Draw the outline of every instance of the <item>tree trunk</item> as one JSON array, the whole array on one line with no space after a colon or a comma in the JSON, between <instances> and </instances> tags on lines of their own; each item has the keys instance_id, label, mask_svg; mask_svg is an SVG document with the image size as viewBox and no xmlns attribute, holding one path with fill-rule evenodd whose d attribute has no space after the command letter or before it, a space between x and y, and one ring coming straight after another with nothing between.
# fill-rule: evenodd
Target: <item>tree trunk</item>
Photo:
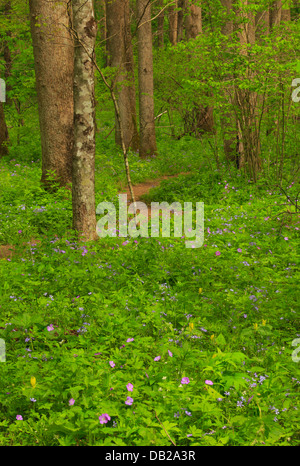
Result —
<instances>
[{"instance_id":1,"label":"tree trunk","mask_svg":"<svg viewBox=\"0 0 300 466\"><path fill-rule=\"evenodd\" d=\"M0 157L8 154L8 150L7 145L9 139L8 134L3 107L2 101L0 101Z\"/></svg>"},{"instance_id":2,"label":"tree trunk","mask_svg":"<svg viewBox=\"0 0 300 466\"><path fill-rule=\"evenodd\" d=\"M177 43L177 35L178 15L176 10L177 8L177 0L175 0L175 4L171 6L168 8L169 28L169 40L174 47Z\"/></svg>"},{"instance_id":3,"label":"tree trunk","mask_svg":"<svg viewBox=\"0 0 300 466\"><path fill-rule=\"evenodd\" d=\"M258 41L260 38L269 34L269 27L270 21L269 8L265 9L267 10L257 12L255 20L256 28L256 37Z\"/></svg>"},{"instance_id":4,"label":"tree trunk","mask_svg":"<svg viewBox=\"0 0 300 466\"><path fill-rule=\"evenodd\" d=\"M35 66L36 86L38 101L42 151L42 183L51 190L51 182L46 179L50 170L54 172L55 180L62 186L68 185L72 180L73 123L73 61L74 51L73 44L68 30L69 22L67 11L68 0L62 0L56 3L42 0L29 0L31 29Z\"/></svg>"},{"instance_id":5,"label":"tree trunk","mask_svg":"<svg viewBox=\"0 0 300 466\"><path fill-rule=\"evenodd\" d=\"M232 11L232 0L221 0L222 5L224 10L225 17L225 21L223 22L221 30L222 34L227 35L228 35L232 34L233 30L233 20L228 18L228 17Z\"/></svg>"},{"instance_id":6,"label":"tree trunk","mask_svg":"<svg viewBox=\"0 0 300 466\"><path fill-rule=\"evenodd\" d=\"M202 31L202 14L201 7L197 4L199 4L199 1L189 1L189 0L186 2L187 6L187 13L185 21L186 36L186 40L188 40L196 38Z\"/></svg>"},{"instance_id":7,"label":"tree trunk","mask_svg":"<svg viewBox=\"0 0 300 466\"><path fill-rule=\"evenodd\" d=\"M178 0L178 8L180 8L180 9L177 14L178 15L177 26L177 42L179 42L183 40L184 34L184 22L185 4L185 0Z\"/></svg>"},{"instance_id":8,"label":"tree trunk","mask_svg":"<svg viewBox=\"0 0 300 466\"><path fill-rule=\"evenodd\" d=\"M126 149L130 147L134 150L138 150L139 142L137 127L136 104L136 100L134 78L133 52L132 48L130 24L130 9L129 0L106 0L107 24L107 35L108 65L117 68L117 74L114 85L120 113L120 117L123 130L123 136ZM115 136L116 144L122 147L121 134L117 116L115 116L115 123L116 127Z\"/></svg>"},{"instance_id":9,"label":"tree trunk","mask_svg":"<svg viewBox=\"0 0 300 466\"><path fill-rule=\"evenodd\" d=\"M281 21L282 9L282 0L275 0L277 1L273 1L270 7L270 28L271 30L275 27L279 25Z\"/></svg>"},{"instance_id":10,"label":"tree trunk","mask_svg":"<svg viewBox=\"0 0 300 466\"><path fill-rule=\"evenodd\" d=\"M72 200L73 210L73 227L82 237L86 241L97 239L96 228L95 187L95 105L94 82L94 72L95 46L97 26L94 16L93 4L93 0L72 0L73 14L73 27L76 35L75 44L74 71L74 143L73 166Z\"/></svg>"},{"instance_id":11,"label":"tree trunk","mask_svg":"<svg viewBox=\"0 0 300 466\"><path fill-rule=\"evenodd\" d=\"M138 39L138 65L139 87L139 110L140 132L140 157L144 157L156 155L157 151L155 131L154 110L153 83L153 63L152 40L151 11L151 3L147 0L137 0Z\"/></svg>"},{"instance_id":12,"label":"tree trunk","mask_svg":"<svg viewBox=\"0 0 300 466\"><path fill-rule=\"evenodd\" d=\"M163 0L159 0L158 4L158 8L161 10L162 10L158 17L157 39L157 42L158 48L163 48L164 46L164 21L165 13L163 9L164 3L164 1Z\"/></svg>"}]
</instances>

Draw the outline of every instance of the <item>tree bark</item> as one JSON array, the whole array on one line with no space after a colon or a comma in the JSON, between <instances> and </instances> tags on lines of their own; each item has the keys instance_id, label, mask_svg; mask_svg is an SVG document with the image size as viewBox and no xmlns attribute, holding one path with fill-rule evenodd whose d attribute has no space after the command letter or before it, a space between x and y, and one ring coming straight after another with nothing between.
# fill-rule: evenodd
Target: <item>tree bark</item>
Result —
<instances>
[{"instance_id":1,"label":"tree bark","mask_svg":"<svg viewBox=\"0 0 300 466\"><path fill-rule=\"evenodd\" d=\"M164 25L165 11L163 10L164 2L163 0L159 0L158 3L158 7L161 11L161 12L158 17L157 39L157 42L158 48L163 48L164 46Z\"/></svg>"},{"instance_id":2,"label":"tree bark","mask_svg":"<svg viewBox=\"0 0 300 466\"><path fill-rule=\"evenodd\" d=\"M279 25L281 21L282 11L282 0L277 0L273 1L270 7L270 28L271 30L275 27Z\"/></svg>"},{"instance_id":3,"label":"tree bark","mask_svg":"<svg viewBox=\"0 0 300 466\"><path fill-rule=\"evenodd\" d=\"M269 34L270 21L269 8L265 9L267 10L257 12L255 20L256 28L256 37L258 41L260 38Z\"/></svg>"},{"instance_id":4,"label":"tree bark","mask_svg":"<svg viewBox=\"0 0 300 466\"><path fill-rule=\"evenodd\" d=\"M108 65L117 68L117 74L114 86L120 112L120 117L123 130L123 136L126 149L131 148L136 151L139 146L139 140L137 128L136 103L134 76L133 52L132 48L130 24L130 9L129 0L106 0L107 24L107 37ZM118 118L115 115L115 126L116 124L115 139L117 145L122 146L121 135Z\"/></svg>"},{"instance_id":5,"label":"tree bark","mask_svg":"<svg viewBox=\"0 0 300 466\"><path fill-rule=\"evenodd\" d=\"M177 42L179 42L183 40L184 36L184 24L185 4L185 0L178 0L178 8L180 8L178 12L177 29Z\"/></svg>"},{"instance_id":6,"label":"tree bark","mask_svg":"<svg viewBox=\"0 0 300 466\"><path fill-rule=\"evenodd\" d=\"M221 1L224 11L226 19L227 20L223 22L221 30L222 34L227 35L228 35L232 34L233 30L233 20L228 18L228 17L232 11L232 0L221 0Z\"/></svg>"},{"instance_id":7,"label":"tree bark","mask_svg":"<svg viewBox=\"0 0 300 466\"><path fill-rule=\"evenodd\" d=\"M187 40L193 39L197 37L202 31L202 13L201 8L199 5L199 1L192 1L188 0L186 3L187 13L185 21L186 39Z\"/></svg>"},{"instance_id":8,"label":"tree bark","mask_svg":"<svg viewBox=\"0 0 300 466\"><path fill-rule=\"evenodd\" d=\"M7 145L9 139L7 127L2 103L0 100L0 157L8 154L8 150Z\"/></svg>"},{"instance_id":9,"label":"tree bark","mask_svg":"<svg viewBox=\"0 0 300 466\"><path fill-rule=\"evenodd\" d=\"M74 143L72 197L73 215L73 227L84 240L88 241L97 239L96 228L95 187L95 108L94 75L95 44L97 27L94 15L93 0L72 0L73 14L73 28L75 36L74 79Z\"/></svg>"},{"instance_id":10,"label":"tree bark","mask_svg":"<svg viewBox=\"0 0 300 466\"><path fill-rule=\"evenodd\" d=\"M175 4L171 6L170 5L168 9L169 27L169 40L174 47L177 43L177 32L178 18L178 14L176 10L177 8L177 0L175 0Z\"/></svg>"},{"instance_id":11,"label":"tree bark","mask_svg":"<svg viewBox=\"0 0 300 466\"><path fill-rule=\"evenodd\" d=\"M151 3L147 0L137 0L138 39L138 65L139 87L139 111L140 133L140 157L152 156L157 154L156 136L155 133L153 85L153 63L152 40L151 13Z\"/></svg>"},{"instance_id":12,"label":"tree bark","mask_svg":"<svg viewBox=\"0 0 300 466\"><path fill-rule=\"evenodd\" d=\"M74 53L73 44L68 30L69 22L67 11L68 0L62 0L56 3L42 0L29 0L31 29L35 65L36 87L37 92L42 150L42 176L41 180L45 187L51 189L51 182L46 179L50 170L55 173L55 181L62 186L67 186L72 180L73 120L73 57Z\"/></svg>"}]
</instances>

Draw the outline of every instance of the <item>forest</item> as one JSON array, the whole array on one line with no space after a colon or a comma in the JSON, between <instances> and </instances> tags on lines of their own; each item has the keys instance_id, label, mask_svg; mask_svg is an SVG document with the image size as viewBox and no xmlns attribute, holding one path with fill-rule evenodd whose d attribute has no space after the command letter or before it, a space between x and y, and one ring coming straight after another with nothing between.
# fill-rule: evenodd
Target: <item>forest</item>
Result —
<instances>
[{"instance_id":1,"label":"forest","mask_svg":"<svg viewBox=\"0 0 300 466\"><path fill-rule=\"evenodd\" d=\"M0 446L198 447L203 446L300 446L300 345L299 294L300 55L299 0L0 0Z\"/></svg>"}]
</instances>

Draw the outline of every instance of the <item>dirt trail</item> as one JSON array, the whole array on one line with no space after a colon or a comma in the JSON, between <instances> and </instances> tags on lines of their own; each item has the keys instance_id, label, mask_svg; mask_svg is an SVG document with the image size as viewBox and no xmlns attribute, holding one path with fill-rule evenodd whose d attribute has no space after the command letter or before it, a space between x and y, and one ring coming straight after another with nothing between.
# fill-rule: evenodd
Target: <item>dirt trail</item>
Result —
<instances>
[{"instance_id":1,"label":"dirt trail","mask_svg":"<svg viewBox=\"0 0 300 466\"><path fill-rule=\"evenodd\" d=\"M142 196L150 191L153 187L157 187L164 180L175 178L181 175L187 175L191 172L184 172L174 175L165 175L160 177L153 180L149 180L133 186L135 197L135 201L140 201ZM10 259L14 253L15 249L14 245L0 245L0 259ZM118 192L121 194L127 194L127 201L128 205L132 203L130 192L128 187ZM33 238L30 241L23 244L26 250L26 246L33 246L40 242L40 241ZM151 215L150 209L148 206L149 219Z\"/></svg>"}]
</instances>

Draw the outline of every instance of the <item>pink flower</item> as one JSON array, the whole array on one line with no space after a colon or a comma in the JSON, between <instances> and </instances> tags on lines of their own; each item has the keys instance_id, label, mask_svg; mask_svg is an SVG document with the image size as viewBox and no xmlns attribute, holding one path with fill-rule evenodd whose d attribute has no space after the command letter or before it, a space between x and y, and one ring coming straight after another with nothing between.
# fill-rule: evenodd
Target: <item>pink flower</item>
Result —
<instances>
[{"instance_id":1,"label":"pink flower","mask_svg":"<svg viewBox=\"0 0 300 466\"><path fill-rule=\"evenodd\" d=\"M49 324L51 325L47 326L47 329L50 333L50 331L54 330L53 324Z\"/></svg>"},{"instance_id":2,"label":"pink flower","mask_svg":"<svg viewBox=\"0 0 300 466\"><path fill-rule=\"evenodd\" d=\"M284 237L284 240L288 241L288 237Z\"/></svg>"},{"instance_id":3,"label":"pink flower","mask_svg":"<svg viewBox=\"0 0 300 466\"><path fill-rule=\"evenodd\" d=\"M23 417L21 415L17 415L16 418L18 420L23 420Z\"/></svg>"},{"instance_id":4,"label":"pink flower","mask_svg":"<svg viewBox=\"0 0 300 466\"><path fill-rule=\"evenodd\" d=\"M215 252L216 256L220 256L221 255L220 251L216 251L216 254Z\"/></svg>"},{"instance_id":5,"label":"pink flower","mask_svg":"<svg viewBox=\"0 0 300 466\"><path fill-rule=\"evenodd\" d=\"M210 380L205 380L205 384L209 385L213 385L213 382Z\"/></svg>"},{"instance_id":6,"label":"pink flower","mask_svg":"<svg viewBox=\"0 0 300 466\"><path fill-rule=\"evenodd\" d=\"M161 358L161 356L158 356L154 358L154 361L159 361Z\"/></svg>"},{"instance_id":7,"label":"pink flower","mask_svg":"<svg viewBox=\"0 0 300 466\"><path fill-rule=\"evenodd\" d=\"M109 361L109 363L112 368L115 367L115 363L113 361Z\"/></svg>"},{"instance_id":8,"label":"pink flower","mask_svg":"<svg viewBox=\"0 0 300 466\"><path fill-rule=\"evenodd\" d=\"M126 405L132 405L132 404L134 400L130 397L128 396L125 402Z\"/></svg>"},{"instance_id":9,"label":"pink flower","mask_svg":"<svg viewBox=\"0 0 300 466\"><path fill-rule=\"evenodd\" d=\"M105 413L100 416L99 417L100 424L105 424L112 419L111 418L107 413Z\"/></svg>"},{"instance_id":10,"label":"pink flower","mask_svg":"<svg viewBox=\"0 0 300 466\"><path fill-rule=\"evenodd\" d=\"M134 338L128 338L126 342L130 342L134 341Z\"/></svg>"},{"instance_id":11,"label":"pink flower","mask_svg":"<svg viewBox=\"0 0 300 466\"><path fill-rule=\"evenodd\" d=\"M181 384L189 384L189 382L190 382L188 377L183 377L181 381Z\"/></svg>"},{"instance_id":12,"label":"pink flower","mask_svg":"<svg viewBox=\"0 0 300 466\"><path fill-rule=\"evenodd\" d=\"M75 401L72 397L69 401L69 405L72 406L74 405Z\"/></svg>"},{"instance_id":13,"label":"pink flower","mask_svg":"<svg viewBox=\"0 0 300 466\"><path fill-rule=\"evenodd\" d=\"M238 247L237 252L241 253L243 251L241 250L243 249L239 248Z\"/></svg>"},{"instance_id":14,"label":"pink flower","mask_svg":"<svg viewBox=\"0 0 300 466\"><path fill-rule=\"evenodd\" d=\"M173 357L173 355L171 351L169 350L168 349L168 353L170 357Z\"/></svg>"},{"instance_id":15,"label":"pink flower","mask_svg":"<svg viewBox=\"0 0 300 466\"><path fill-rule=\"evenodd\" d=\"M133 384L129 383L128 382L127 386L126 386L128 391L131 392L132 392L134 387L133 388Z\"/></svg>"}]
</instances>

